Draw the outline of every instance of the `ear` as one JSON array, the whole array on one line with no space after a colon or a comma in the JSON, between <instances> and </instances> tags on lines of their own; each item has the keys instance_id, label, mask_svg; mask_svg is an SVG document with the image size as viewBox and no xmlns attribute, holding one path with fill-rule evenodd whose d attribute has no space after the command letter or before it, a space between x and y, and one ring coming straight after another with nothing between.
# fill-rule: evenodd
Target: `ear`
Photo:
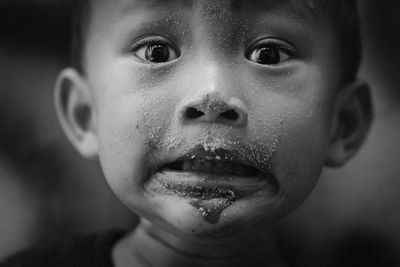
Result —
<instances>
[{"instance_id":1,"label":"ear","mask_svg":"<svg viewBox=\"0 0 400 267\"><path fill-rule=\"evenodd\" d=\"M369 131L373 117L373 111L369 86L365 83L357 81L340 90L338 94L338 100L336 104L333 122L331 141L326 162L326 165L332 167L337 167L342 165L348 161L359 149L363 143Z\"/></svg>"},{"instance_id":2,"label":"ear","mask_svg":"<svg viewBox=\"0 0 400 267\"><path fill-rule=\"evenodd\" d=\"M91 92L85 78L74 69L68 68L62 71L59 75L55 87L55 104L59 120L64 131L71 142L74 146L84 157L92 159L97 158L98 154L98 143L96 131L96 121Z\"/></svg>"}]
</instances>

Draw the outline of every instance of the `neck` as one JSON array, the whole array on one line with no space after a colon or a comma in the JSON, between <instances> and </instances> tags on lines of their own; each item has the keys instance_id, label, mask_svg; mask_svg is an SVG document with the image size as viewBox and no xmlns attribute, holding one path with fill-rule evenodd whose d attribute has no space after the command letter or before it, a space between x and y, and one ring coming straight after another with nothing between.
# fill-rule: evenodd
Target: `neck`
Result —
<instances>
[{"instance_id":1,"label":"neck","mask_svg":"<svg viewBox=\"0 0 400 267\"><path fill-rule=\"evenodd\" d=\"M115 266L149 266L156 267L161 266L165 267L174 266L189 266L193 267L202 266L218 267L231 266L269 266L280 267L284 265L279 255L274 236L272 231L265 231L263 234L257 233L249 238L242 237L237 239L220 241L213 240L198 242L181 238L171 234L156 227L146 221L142 221L135 230L116 245L113 251L113 257Z\"/></svg>"}]
</instances>

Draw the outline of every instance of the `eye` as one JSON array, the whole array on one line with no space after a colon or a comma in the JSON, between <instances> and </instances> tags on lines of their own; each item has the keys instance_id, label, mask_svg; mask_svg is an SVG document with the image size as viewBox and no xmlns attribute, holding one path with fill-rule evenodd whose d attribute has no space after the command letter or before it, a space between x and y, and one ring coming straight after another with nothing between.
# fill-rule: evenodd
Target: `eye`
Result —
<instances>
[{"instance_id":1,"label":"eye","mask_svg":"<svg viewBox=\"0 0 400 267\"><path fill-rule=\"evenodd\" d=\"M171 46L166 40L158 39L145 39L140 41L132 47L131 51L133 54L135 56L142 61L149 63L159 64L168 62L178 58L180 56L178 51Z\"/></svg>"},{"instance_id":2,"label":"eye","mask_svg":"<svg viewBox=\"0 0 400 267\"><path fill-rule=\"evenodd\" d=\"M291 59L293 55L293 48L285 44L281 41L275 40L264 40L259 42L250 49L246 56L248 60L263 65L277 65Z\"/></svg>"}]
</instances>

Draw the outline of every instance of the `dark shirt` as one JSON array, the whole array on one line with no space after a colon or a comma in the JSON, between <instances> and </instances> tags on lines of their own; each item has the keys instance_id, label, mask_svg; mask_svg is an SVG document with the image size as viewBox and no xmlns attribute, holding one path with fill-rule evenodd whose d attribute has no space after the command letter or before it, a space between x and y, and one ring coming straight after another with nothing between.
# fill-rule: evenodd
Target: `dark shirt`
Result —
<instances>
[{"instance_id":1,"label":"dark shirt","mask_svg":"<svg viewBox=\"0 0 400 267\"><path fill-rule=\"evenodd\" d=\"M78 236L59 243L57 245L46 248L39 248L16 254L0 264L0 267L106 267L113 267L111 255L112 249L115 244L127 232L113 230L111 231L89 235ZM391 246L382 240L375 238L369 233L365 235L359 234L349 234L344 240L333 246L330 252L324 257L316 258L316 263L307 262L308 259L297 257L289 252L283 253L283 257L288 262L288 266L305 267L313 267L317 266L332 267L352 267L356 266L371 267L399 267L395 252Z\"/></svg>"},{"instance_id":2,"label":"dark shirt","mask_svg":"<svg viewBox=\"0 0 400 267\"><path fill-rule=\"evenodd\" d=\"M112 230L114 231L103 232L105 233L78 236L64 241L50 247L44 248L38 248L19 253L5 260L4 262L0 263L0 267L55 267L53 266L62 267L113 267L111 252L114 245L124 234L125 232Z\"/></svg>"}]
</instances>

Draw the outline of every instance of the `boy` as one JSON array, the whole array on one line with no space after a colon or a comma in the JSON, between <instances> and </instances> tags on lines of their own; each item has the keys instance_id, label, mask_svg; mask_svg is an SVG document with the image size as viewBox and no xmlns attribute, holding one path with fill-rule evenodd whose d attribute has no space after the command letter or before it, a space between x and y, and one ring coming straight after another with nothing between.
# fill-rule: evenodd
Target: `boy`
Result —
<instances>
[{"instance_id":1,"label":"boy","mask_svg":"<svg viewBox=\"0 0 400 267\"><path fill-rule=\"evenodd\" d=\"M122 202L141 217L141 223L130 233L110 240L106 249L99 253L93 243L93 255L86 254L80 259L73 253L67 254L70 262L58 261L56 266L87 266L94 262L108 266L287 266L277 249L272 226L277 220L295 209L311 192L324 166L335 167L344 164L360 147L369 129L372 113L368 86L355 78L361 56L355 1L341 0L310 1L182 0L92 0L84 3L80 10L79 32L75 41L75 67L65 69L59 76L55 89L57 111L63 128L72 143L83 156L100 160L107 181ZM42 254L41 266L48 264L67 249L58 248Z\"/></svg>"}]
</instances>

